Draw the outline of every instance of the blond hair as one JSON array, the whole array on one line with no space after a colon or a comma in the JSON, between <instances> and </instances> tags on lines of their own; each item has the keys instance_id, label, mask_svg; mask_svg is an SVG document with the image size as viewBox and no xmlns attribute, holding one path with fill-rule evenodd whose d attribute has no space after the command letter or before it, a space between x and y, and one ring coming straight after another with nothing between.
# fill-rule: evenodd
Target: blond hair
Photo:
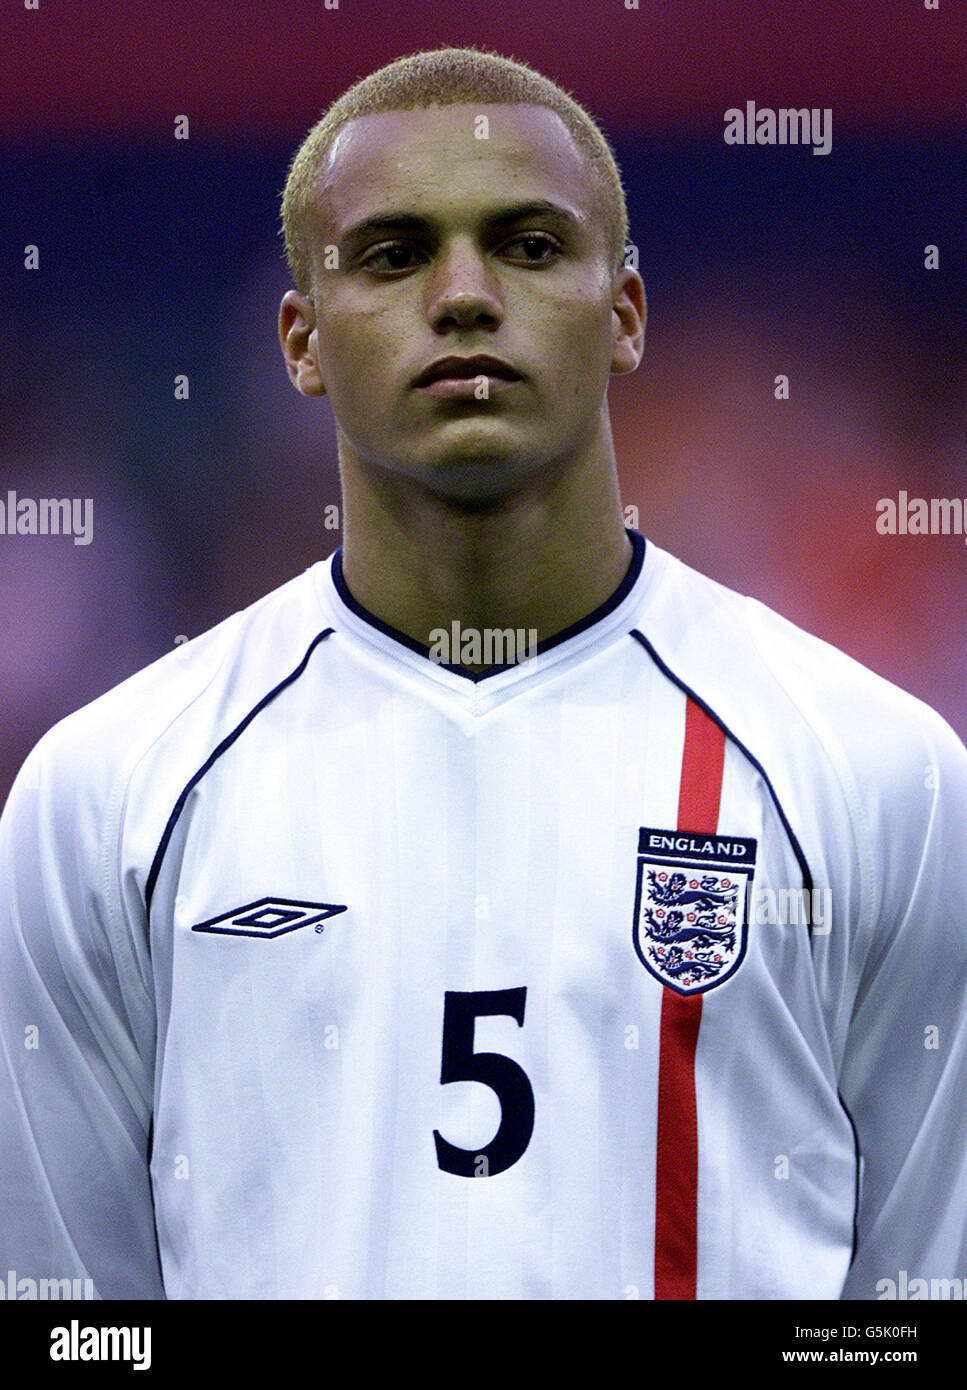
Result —
<instances>
[{"instance_id":1,"label":"blond hair","mask_svg":"<svg viewBox=\"0 0 967 1390\"><path fill-rule=\"evenodd\" d=\"M420 52L396 60L355 83L332 104L308 134L291 162L282 198L282 221L286 253L295 286L305 295L312 294L312 262L310 234L316 178L337 131L351 119L370 114L464 103L536 104L551 109L559 115L585 157L602 210L613 273L622 266L628 233L627 207L618 166L606 137L588 112L559 86L522 62L474 48L447 48Z\"/></svg>"}]
</instances>

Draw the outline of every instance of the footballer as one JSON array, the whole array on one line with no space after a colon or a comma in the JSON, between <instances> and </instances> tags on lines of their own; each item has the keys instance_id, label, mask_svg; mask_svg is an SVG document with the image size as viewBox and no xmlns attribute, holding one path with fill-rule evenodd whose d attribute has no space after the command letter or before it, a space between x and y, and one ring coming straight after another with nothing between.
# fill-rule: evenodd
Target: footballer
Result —
<instances>
[{"instance_id":1,"label":"footballer","mask_svg":"<svg viewBox=\"0 0 967 1390\"><path fill-rule=\"evenodd\" d=\"M292 385L336 419L344 512L342 549L55 726L27 758L0 821L0 1264L30 1277L90 1278L99 1297L162 1299L866 1299L894 1280L967 1276L967 752L935 712L763 606L700 575L623 523L606 396L610 375L634 371L643 353L646 296L638 272L623 265L628 223L619 172L600 128L563 90L521 63L468 48L407 56L354 84L311 131L290 167L282 210L293 285L281 302L278 334ZM528 634L526 652L483 642L444 651L438 634Z\"/></svg>"}]
</instances>

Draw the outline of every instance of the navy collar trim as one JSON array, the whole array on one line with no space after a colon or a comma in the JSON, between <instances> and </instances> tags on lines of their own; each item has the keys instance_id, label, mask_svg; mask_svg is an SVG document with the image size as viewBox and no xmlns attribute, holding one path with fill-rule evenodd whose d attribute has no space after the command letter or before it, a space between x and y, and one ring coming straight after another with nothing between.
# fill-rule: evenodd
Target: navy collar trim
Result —
<instances>
[{"instance_id":1,"label":"navy collar trim","mask_svg":"<svg viewBox=\"0 0 967 1390\"><path fill-rule=\"evenodd\" d=\"M608 616L622 603L636 583L642 570L646 549L646 539L638 532L625 528L634 548L633 554L624 578L609 598L590 613L562 631L538 644L536 654L541 655L562 643L573 638ZM381 633L427 659L432 661L430 648L383 621L366 609L354 598L345 581L342 568L342 546L333 554L331 571L333 582L341 600L350 611ZM480 672L474 672L459 664L450 664L433 661L434 665L476 683L513 668L515 663L505 663Z\"/></svg>"}]
</instances>

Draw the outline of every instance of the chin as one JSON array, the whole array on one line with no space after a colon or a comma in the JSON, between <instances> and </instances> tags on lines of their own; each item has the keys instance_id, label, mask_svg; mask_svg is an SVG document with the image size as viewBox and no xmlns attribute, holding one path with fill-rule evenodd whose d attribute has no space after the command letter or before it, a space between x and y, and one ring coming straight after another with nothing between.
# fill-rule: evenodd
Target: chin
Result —
<instances>
[{"instance_id":1,"label":"chin","mask_svg":"<svg viewBox=\"0 0 967 1390\"><path fill-rule=\"evenodd\" d=\"M510 499L530 484L543 467L542 461L522 458L520 454L509 455L492 455L483 460L478 453L471 459L460 459L439 464L430 474L423 473L420 479L426 489L438 497L467 509L482 510L493 508Z\"/></svg>"}]
</instances>

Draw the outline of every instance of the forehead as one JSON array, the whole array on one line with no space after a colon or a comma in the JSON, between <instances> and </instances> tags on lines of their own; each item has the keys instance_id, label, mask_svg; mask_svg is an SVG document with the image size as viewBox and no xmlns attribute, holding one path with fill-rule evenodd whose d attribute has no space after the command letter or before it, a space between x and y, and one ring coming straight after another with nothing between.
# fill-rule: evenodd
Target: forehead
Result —
<instances>
[{"instance_id":1,"label":"forehead","mask_svg":"<svg viewBox=\"0 0 967 1390\"><path fill-rule=\"evenodd\" d=\"M558 113L539 105L473 103L384 112L354 118L338 130L318 175L316 205L335 235L357 219L404 206L419 215L441 219L480 212L504 202L546 198L564 205L583 223L590 223L596 197L585 157Z\"/></svg>"}]
</instances>

